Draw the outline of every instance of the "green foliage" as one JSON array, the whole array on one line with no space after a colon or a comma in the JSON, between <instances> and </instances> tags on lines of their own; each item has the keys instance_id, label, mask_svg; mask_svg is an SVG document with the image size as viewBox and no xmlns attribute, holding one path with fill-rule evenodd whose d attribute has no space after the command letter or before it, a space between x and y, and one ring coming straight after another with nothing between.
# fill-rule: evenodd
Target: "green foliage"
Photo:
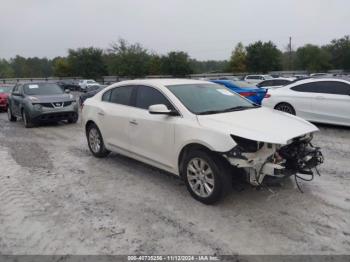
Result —
<instances>
[{"instance_id":1,"label":"green foliage","mask_svg":"<svg viewBox=\"0 0 350 262\"><path fill-rule=\"evenodd\" d=\"M229 65L228 61L224 60L220 61L211 60L203 61L199 61L195 59L191 59L190 62L190 66L193 72L194 73L198 74L199 73L213 73L229 71L228 69Z\"/></svg>"},{"instance_id":2,"label":"green foliage","mask_svg":"<svg viewBox=\"0 0 350 262\"><path fill-rule=\"evenodd\" d=\"M240 42L239 42L232 53L230 60L229 65L230 72L236 72L238 73L243 72L247 72L247 53L242 43Z\"/></svg>"},{"instance_id":3,"label":"green foliage","mask_svg":"<svg viewBox=\"0 0 350 262\"><path fill-rule=\"evenodd\" d=\"M16 57L10 60L10 63L14 73L14 77L22 78L25 77L31 78L40 77L48 77L52 75L52 66L51 61L46 58L39 58L35 57L31 58L25 58L21 56L17 55Z\"/></svg>"},{"instance_id":4,"label":"green foliage","mask_svg":"<svg viewBox=\"0 0 350 262\"><path fill-rule=\"evenodd\" d=\"M301 47L291 53L291 59L288 51L282 53L271 41L267 42L258 41L249 45L245 48L242 43L238 43L234 49L229 60L216 61L212 60L202 61L191 59L186 52L170 52L165 55L154 54L139 44L130 44L121 38L105 52L101 49L92 47L86 48L70 49L67 57L58 57L51 59L34 57L26 58L18 55L9 60L0 59L0 78L9 78L13 77L22 78L48 77L53 76L64 77L71 76L89 78L99 78L104 75L115 75L135 78L150 75L169 75L182 77L192 73L245 72L264 72L279 70L307 70L311 72L321 72L332 68L350 70L350 36L345 36L341 38L332 40L328 45L321 47L309 44Z\"/></svg>"},{"instance_id":5,"label":"green foliage","mask_svg":"<svg viewBox=\"0 0 350 262\"><path fill-rule=\"evenodd\" d=\"M169 52L166 56L162 56L161 59L161 72L166 75L181 77L191 74L193 72L190 65L190 59L187 53L183 52L179 52L171 51L173 52Z\"/></svg>"},{"instance_id":6,"label":"green foliage","mask_svg":"<svg viewBox=\"0 0 350 262\"><path fill-rule=\"evenodd\" d=\"M160 75L162 74L161 67L161 57L155 54L152 54L150 57L148 64L148 75Z\"/></svg>"},{"instance_id":7,"label":"green foliage","mask_svg":"<svg viewBox=\"0 0 350 262\"><path fill-rule=\"evenodd\" d=\"M348 35L341 38L332 40L330 44L324 47L329 52L330 56L331 56L330 61L334 68L339 69L341 69L350 70L350 36Z\"/></svg>"},{"instance_id":8,"label":"green foliage","mask_svg":"<svg viewBox=\"0 0 350 262\"><path fill-rule=\"evenodd\" d=\"M332 67L330 63L331 56L325 48L321 48L315 45L308 44L304 46L297 49L296 54L296 59L297 67L303 70L306 70L310 72L318 72L328 70Z\"/></svg>"},{"instance_id":9,"label":"green foliage","mask_svg":"<svg viewBox=\"0 0 350 262\"><path fill-rule=\"evenodd\" d=\"M53 60L53 72L55 76L61 77L74 76L72 75L71 74L72 70L69 63L68 62L66 58L63 58L59 57Z\"/></svg>"},{"instance_id":10,"label":"green foliage","mask_svg":"<svg viewBox=\"0 0 350 262\"><path fill-rule=\"evenodd\" d=\"M79 48L75 50L73 49L69 49L69 53L67 59L68 65L71 71L71 75L80 76L84 78L91 78L95 79L107 74L106 67L103 58L103 50L98 48L90 47L88 48Z\"/></svg>"},{"instance_id":11,"label":"green foliage","mask_svg":"<svg viewBox=\"0 0 350 262\"><path fill-rule=\"evenodd\" d=\"M0 59L0 78L10 78L14 77L14 72L9 62L8 62L4 59Z\"/></svg>"},{"instance_id":12,"label":"green foliage","mask_svg":"<svg viewBox=\"0 0 350 262\"><path fill-rule=\"evenodd\" d=\"M261 72L265 73L272 70L281 70L281 58L282 52L270 41L265 43L258 41L246 47L247 54L246 58L248 71L253 72Z\"/></svg>"},{"instance_id":13,"label":"green foliage","mask_svg":"<svg viewBox=\"0 0 350 262\"><path fill-rule=\"evenodd\" d=\"M133 77L141 77L147 75L149 71L148 67L150 64L151 56L146 49L139 44L130 44L123 39L119 39L118 43L113 43L111 46L107 60L108 60L108 66L109 74L113 75ZM154 59L152 62L154 63Z\"/></svg>"}]
</instances>

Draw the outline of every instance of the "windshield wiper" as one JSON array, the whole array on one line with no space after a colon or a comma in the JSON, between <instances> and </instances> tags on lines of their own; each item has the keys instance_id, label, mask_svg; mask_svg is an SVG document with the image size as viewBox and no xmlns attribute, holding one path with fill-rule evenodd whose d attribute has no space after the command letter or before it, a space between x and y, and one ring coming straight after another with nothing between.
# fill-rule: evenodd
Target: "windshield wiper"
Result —
<instances>
[{"instance_id":1,"label":"windshield wiper","mask_svg":"<svg viewBox=\"0 0 350 262\"><path fill-rule=\"evenodd\" d=\"M255 108L260 107L259 105L255 104L252 105L254 106L237 106L221 110L212 110L204 111L196 114L201 115L212 114L228 112L237 111L239 111L247 109L251 109Z\"/></svg>"},{"instance_id":2,"label":"windshield wiper","mask_svg":"<svg viewBox=\"0 0 350 262\"><path fill-rule=\"evenodd\" d=\"M197 113L197 115L201 115L212 114L223 112L220 110L207 110L209 111L205 111Z\"/></svg>"}]
</instances>

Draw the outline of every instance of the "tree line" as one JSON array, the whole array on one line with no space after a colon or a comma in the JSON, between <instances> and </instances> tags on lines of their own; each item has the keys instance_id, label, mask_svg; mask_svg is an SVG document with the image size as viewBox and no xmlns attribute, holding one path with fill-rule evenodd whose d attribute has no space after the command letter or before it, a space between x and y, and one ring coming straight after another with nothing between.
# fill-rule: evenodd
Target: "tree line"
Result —
<instances>
[{"instance_id":1,"label":"tree line","mask_svg":"<svg viewBox=\"0 0 350 262\"><path fill-rule=\"evenodd\" d=\"M106 50L93 47L73 49L69 49L67 57L56 57L52 59L35 57L27 58L18 55L8 60L0 58L0 78L22 78L49 77L53 76L62 77L69 77L78 76L86 78L99 78L105 75L115 75L135 78L150 75L157 75L184 76L194 73L225 72L233 73L254 72L260 72L265 73L269 71L288 70L306 70L310 72L318 72L333 69L339 69L350 70L350 36L346 36L334 40L323 46L307 44L294 50L286 50L282 51L271 41L266 42L258 41L245 46L241 43L237 44L228 60L217 61L213 60L205 61L200 61L191 58L186 52L178 51L172 51L164 55L157 54L148 50L138 43L131 44L121 38Z\"/></svg>"}]
</instances>

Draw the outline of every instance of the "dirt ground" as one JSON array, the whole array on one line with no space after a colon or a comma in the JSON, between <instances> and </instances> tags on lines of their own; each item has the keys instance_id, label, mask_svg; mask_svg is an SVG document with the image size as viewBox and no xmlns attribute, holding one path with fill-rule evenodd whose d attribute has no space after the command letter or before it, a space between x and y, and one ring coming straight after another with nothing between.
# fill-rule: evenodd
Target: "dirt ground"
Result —
<instances>
[{"instance_id":1,"label":"dirt ground","mask_svg":"<svg viewBox=\"0 0 350 262\"><path fill-rule=\"evenodd\" d=\"M173 176L139 162L114 154L104 159L96 159L89 152L81 124L48 125L25 130L22 122L11 123L7 121L6 113L0 113L0 254L194 254L350 254L350 129L330 126L320 126L320 131L314 139L314 144L322 147L326 162L320 167L321 177L316 176L313 182L302 182L303 194L298 191L293 179L288 179L279 187L257 190L247 185L236 186L228 197L216 206L205 206L190 197L183 182Z\"/></svg>"}]
</instances>

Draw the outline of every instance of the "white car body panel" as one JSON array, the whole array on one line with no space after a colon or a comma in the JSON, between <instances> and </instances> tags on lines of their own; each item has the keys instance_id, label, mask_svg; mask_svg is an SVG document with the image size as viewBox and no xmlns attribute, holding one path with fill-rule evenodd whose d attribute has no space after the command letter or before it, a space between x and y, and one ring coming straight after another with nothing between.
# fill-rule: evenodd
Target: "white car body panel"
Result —
<instances>
[{"instance_id":1,"label":"white car body panel","mask_svg":"<svg viewBox=\"0 0 350 262\"><path fill-rule=\"evenodd\" d=\"M286 102L293 106L296 112L296 115L312 122L333 124L338 125L350 126L350 95L344 95L308 92L300 92L292 90L291 88L300 84L323 81L331 82L333 81L346 83L350 85L350 82L345 80L332 78L330 79L323 78L319 79L312 79L302 80L275 90L269 90L268 92L271 96L262 100L262 105L268 107L273 108L281 102Z\"/></svg>"},{"instance_id":2,"label":"white car body panel","mask_svg":"<svg viewBox=\"0 0 350 262\"><path fill-rule=\"evenodd\" d=\"M289 139L304 135L308 133L317 131L318 129L312 124L300 118L281 112L264 107L260 108L234 112L202 116L198 116L200 124L207 128L212 128L219 131L224 130L234 135L252 140L282 145L287 144Z\"/></svg>"},{"instance_id":3,"label":"white car body panel","mask_svg":"<svg viewBox=\"0 0 350 262\"><path fill-rule=\"evenodd\" d=\"M211 115L195 115L188 110L165 85L200 83L209 84L205 81L178 79L150 79L148 80L134 80L120 82L112 85L85 101L82 114L84 127L88 121L94 121L101 131L107 149L123 154L175 174L179 175L178 159L181 151L185 146L193 143L200 144L213 151L226 153L237 145L230 135L240 136L249 139L282 145L287 143L291 139L306 134L314 132L318 130L315 126L297 117L265 108L261 108ZM148 110L101 101L102 95L110 89L125 85L144 85L153 87L159 90L170 100L181 115L179 116L157 115L150 114Z\"/></svg>"},{"instance_id":4,"label":"white car body panel","mask_svg":"<svg viewBox=\"0 0 350 262\"><path fill-rule=\"evenodd\" d=\"M80 87L80 88L84 90L85 89L90 86L97 85L99 85L99 83L98 83L94 80L80 80L78 84Z\"/></svg>"}]
</instances>

